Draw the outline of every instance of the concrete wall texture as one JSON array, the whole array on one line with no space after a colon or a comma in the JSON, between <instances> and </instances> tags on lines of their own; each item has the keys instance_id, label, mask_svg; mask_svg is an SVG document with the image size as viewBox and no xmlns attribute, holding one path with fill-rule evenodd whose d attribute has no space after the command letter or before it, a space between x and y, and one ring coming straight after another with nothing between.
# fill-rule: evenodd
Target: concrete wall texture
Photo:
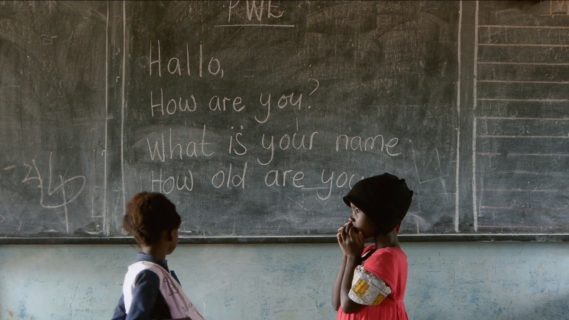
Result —
<instances>
[{"instance_id":1,"label":"concrete wall texture","mask_svg":"<svg viewBox=\"0 0 569 320\"><path fill-rule=\"evenodd\" d=\"M518 320L543 319L569 319L569 243L434 243L402 243L409 259L409 276L406 300L409 319L514 319ZM176 271L187 293L208 320L335 319L335 313L330 304L331 289L339 265L340 253L335 244L253 244L247 245L180 245L169 259L170 267ZM136 247L125 245L2 245L0 249L0 319L42 319L73 320L109 319L121 292L122 277L137 251Z\"/></svg>"}]
</instances>

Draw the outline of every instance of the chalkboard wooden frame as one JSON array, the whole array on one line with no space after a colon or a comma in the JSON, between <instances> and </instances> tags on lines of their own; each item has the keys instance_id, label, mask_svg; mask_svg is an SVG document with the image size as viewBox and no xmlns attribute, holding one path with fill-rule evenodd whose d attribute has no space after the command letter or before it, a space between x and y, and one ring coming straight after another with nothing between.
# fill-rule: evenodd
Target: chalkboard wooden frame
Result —
<instances>
[{"instance_id":1,"label":"chalkboard wooden frame","mask_svg":"<svg viewBox=\"0 0 569 320\"><path fill-rule=\"evenodd\" d=\"M449 234L445 235L399 235L400 241L404 243L437 242L569 242L569 234L455 234ZM294 244L329 244L336 243L336 238L333 236L317 236L273 237L262 236L254 237L240 236L242 237L188 237L179 239L179 243L183 245L232 244L285 244L289 243ZM136 243L132 237L85 238L81 237L43 237L32 238L20 237L0 237L0 245L60 245L64 244L79 245L93 244L136 245Z\"/></svg>"}]
</instances>

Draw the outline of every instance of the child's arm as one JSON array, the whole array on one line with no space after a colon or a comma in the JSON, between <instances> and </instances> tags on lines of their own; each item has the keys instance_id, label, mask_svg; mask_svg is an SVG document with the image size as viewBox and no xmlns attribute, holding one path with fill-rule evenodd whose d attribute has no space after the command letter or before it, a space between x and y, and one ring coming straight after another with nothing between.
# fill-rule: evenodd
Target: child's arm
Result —
<instances>
[{"instance_id":1,"label":"child's arm","mask_svg":"<svg viewBox=\"0 0 569 320\"><path fill-rule=\"evenodd\" d=\"M124 303L124 299L122 295L121 296L112 316L112 320L125 320L126 318L126 313Z\"/></svg>"},{"instance_id":2,"label":"child's arm","mask_svg":"<svg viewBox=\"0 0 569 320\"><path fill-rule=\"evenodd\" d=\"M340 304L341 298L340 300L341 286L342 282L345 268L347 259L345 255L343 255L342 260L339 271L338 272L333 290L332 299L332 305L334 308L334 310L338 310L339 306L340 308Z\"/></svg>"},{"instance_id":3,"label":"child's arm","mask_svg":"<svg viewBox=\"0 0 569 320\"><path fill-rule=\"evenodd\" d=\"M343 242L346 237L346 228L349 223L349 221L337 230L337 241L339 245L342 252L342 259L339 270L337 275L332 294L332 304L333 308L337 311L340 306L340 300L341 302L340 296L341 290L340 290L343 278L345 268L346 264L346 253L343 248Z\"/></svg>"},{"instance_id":4,"label":"child's arm","mask_svg":"<svg viewBox=\"0 0 569 320\"><path fill-rule=\"evenodd\" d=\"M144 270L139 273L135 281L135 286L133 290L131 307L127 315L127 320L150 319L154 308L155 303L161 290L159 289L160 283L159 277L153 272L149 270Z\"/></svg>"},{"instance_id":5,"label":"child's arm","mask_svg":"<svg viewBox=\"0 0 569 320\"><path fill-rule=\"evenodd\" d=\"M353 276L354 276L354 271L356 267L360 262L361 258L359 256L349 255L346 259L344 274L341 285L341 290L340 294L341 300L341 306L344 313L352 313L357 312L363 306L353 301L349 297L349 293L351 289Z\"/></svg>"},{"instance_id":6,"label":"child's arm","mask_svg":"<svg viewBox=\"0 0 569 320\"><path fill-rule=\"evenodd\" d=\"M342 249L346 254L344 271L343 272L343 278L340 287L340 303L343 313L354 313L363 307L349 298L349 293L351 289L355 268L361 261L361 255L364 245L364 237L362 233L349 225L346 227L346 233L341 242Z\"/></svg>"}]
</instances>

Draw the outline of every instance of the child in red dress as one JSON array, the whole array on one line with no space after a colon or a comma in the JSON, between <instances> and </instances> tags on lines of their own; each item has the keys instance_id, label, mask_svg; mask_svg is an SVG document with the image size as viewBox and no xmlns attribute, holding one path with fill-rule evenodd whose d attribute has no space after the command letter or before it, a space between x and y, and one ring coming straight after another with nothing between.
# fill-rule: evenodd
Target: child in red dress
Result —
<instances>
[{"instance_id":1,"label":"child in red dress","mask_svg":"<svg viewBox=\"0 0 569 320\"><path fill-rule=\"evenodd\" d=\"M343 254L342 260L333 291L332 303L337 312L337 320L408 320L403 300L405 293L407 278L407 258L397 239L400 224L410 205L413 193L407 186L405 181L390 174L384 174L364 179L357 183L343 199L352 211L349 221L337 230L337 240ZM366 247L364 245L365 239L373 239L375 243Z\"/></svg>"}]
</instances>

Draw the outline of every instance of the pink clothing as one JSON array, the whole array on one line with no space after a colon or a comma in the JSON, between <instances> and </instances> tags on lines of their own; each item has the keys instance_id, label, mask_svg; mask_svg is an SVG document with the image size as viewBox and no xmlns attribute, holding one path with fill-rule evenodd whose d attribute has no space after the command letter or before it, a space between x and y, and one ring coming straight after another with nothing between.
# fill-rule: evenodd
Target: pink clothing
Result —
<instances>
[{"instance_id":1,"label":"pink clothing","mask_svg":"<svg viewBox=\"0 0 569 320\"><path fill-rule=\"evenodd\" d=\"M346 314L339 308L337 316L337 320L408 320L403 300L405 294L408 268L406 255L401 248L393 247L379 248L369 257L365 261L363 265L365 270L371 273L386 283L391 288L392 292L380 305L374 306L364 306L357 312L350 314ZM376 246L372 245L365 248L363 253L373 250Z\"/></svg>"}]
</instances>

